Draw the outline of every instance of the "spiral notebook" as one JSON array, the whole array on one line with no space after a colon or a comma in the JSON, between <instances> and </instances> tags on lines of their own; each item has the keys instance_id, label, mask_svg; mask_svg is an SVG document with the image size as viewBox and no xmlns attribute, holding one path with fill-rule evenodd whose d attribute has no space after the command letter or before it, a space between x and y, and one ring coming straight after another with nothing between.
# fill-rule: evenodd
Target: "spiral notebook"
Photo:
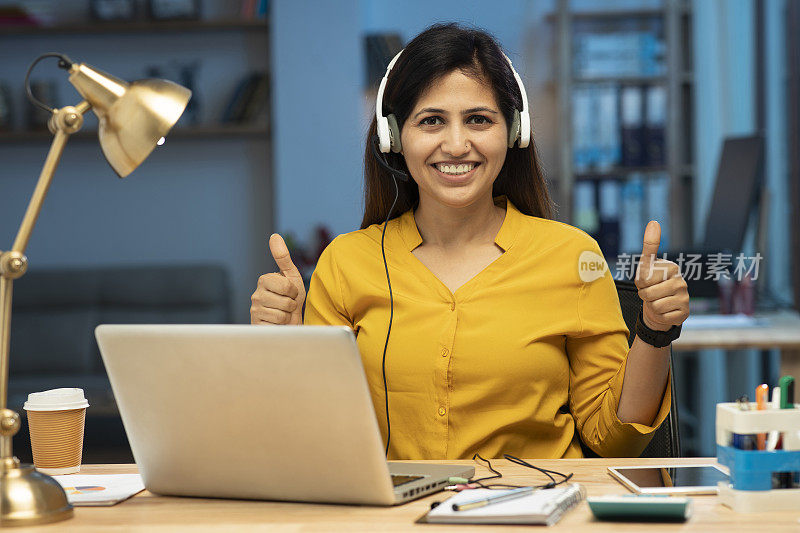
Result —
<instances>
[{"instance_id":1,"label":"spiral notebook","mask_svg":"<svg viewBox=\"0 0 800 533\"><path fill-rule=\"evenodd\" d=\"M464 490L438 505L427 514L424 521L428 523L499 524L530 524L553 525L567 512L585 498L585 489L579 484L573 483L563 487L536 490L528 495L510 500L495 503L482 507L461 511L454 511L452 505L475 500L486 496L503 494L506 490L480 489Z\"/></svg>"}]
</instances>

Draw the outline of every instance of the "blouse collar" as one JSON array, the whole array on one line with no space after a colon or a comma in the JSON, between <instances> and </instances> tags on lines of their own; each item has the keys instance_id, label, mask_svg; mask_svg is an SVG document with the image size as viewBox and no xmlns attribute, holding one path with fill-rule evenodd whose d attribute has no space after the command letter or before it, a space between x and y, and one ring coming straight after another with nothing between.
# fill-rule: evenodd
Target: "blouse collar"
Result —
<instances>
[{"instance_id":1,"label":"blouse collar","mask_svg":"<svg viewBox=\"0 0 800 533\"><path fill-rule=\"evenodd\" d=\"M504 194L493 198L495 205L502 206L505 204L506 210L506 214L503 222L495 238L494 242L504 250L508 250L512 246L522 214ZM399 218L399 232L408 250L411 251L420 245L423 241L416 224L414 216L414 209L412 208L402 214Z\"/></svg>"}]
</instances>

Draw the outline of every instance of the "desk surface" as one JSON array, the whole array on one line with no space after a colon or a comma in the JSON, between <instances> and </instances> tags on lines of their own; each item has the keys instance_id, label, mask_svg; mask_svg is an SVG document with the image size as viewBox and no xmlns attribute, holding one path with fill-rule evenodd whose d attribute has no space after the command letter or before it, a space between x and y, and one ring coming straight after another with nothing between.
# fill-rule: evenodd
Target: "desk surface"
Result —
<instances>
[{"instance_id":1,"label":"desk surface","mask_svg":"<svg viewBox=\"0 0 800 533\"><path fill-rule=\"evenodd\" d=\"M170 531L387 531L452 532L465 530L487 532L498 527L415 524L415 520L429 509L430 502L444 500L449 493L438 493L397 507L387 508L296 503L166 497L157 496L145 491L129 500L109 508L77 507L73 518L65 522L29 528L16 528L15 531L59 532L64 531ZM718 503L716 496L695 496L694 501L694 514L687 523L671 524L617 523L595 521L585 501L562 519L553 531L569 531L577 529L608 532L654 530L709 531L727 532L732 530L769 531L800 531L800 510L777 513L739 514ZM532 464L566 473L573 472L575 481L585 485L589 496L628 493L607 472L606 467L615 465L670 464L691 464L706 463L714 459L683 458L670 460L656 459L614 459L532 460ZM542 483L542 475L504 460L493 460L492 464L504 474L504 480L516 484ZM81 474L118 473L135 473L136 465L84 465ZM530 526L502 526L503 531L531 530ZM487 475L486 468L478 464L475 475ZM472 461L448 461L472 464Z\"/></svg>"},{"instance_id":2,"label":"desk surface","mask_svg":"<svg viewBox=\"0 0 800 533\"><path fill-rule=\"evenodd\" d=\"M784 310L770 313L757 313L755 317L764 317L769 321L768 325L742 328L684 328L679 338L674 341L672 345L674 351L697 350L710 348L731 349L756 348L765 349L777 348L784 349L800 349L800 315L795 311Z\"/></svg>"}]
</instances>

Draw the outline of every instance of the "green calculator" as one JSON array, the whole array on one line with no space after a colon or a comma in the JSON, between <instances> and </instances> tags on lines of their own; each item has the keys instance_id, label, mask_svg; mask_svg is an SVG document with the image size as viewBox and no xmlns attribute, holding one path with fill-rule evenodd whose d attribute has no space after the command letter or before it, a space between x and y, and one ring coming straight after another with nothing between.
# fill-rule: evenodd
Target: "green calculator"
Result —
<instances>
[{"instance_id":1,"label":"green calculator","mask_svg":"<svg viewBox=\"0 0 800 533\"><path fill-rule=\"evenodd\" d=\"M686 497L639 495L623 495L618 496L588 497L587 501L594 516L600 520L618 521L681 522L686 520L690 517L692 508L692 500Z\"/></svg>"}]
</instances>

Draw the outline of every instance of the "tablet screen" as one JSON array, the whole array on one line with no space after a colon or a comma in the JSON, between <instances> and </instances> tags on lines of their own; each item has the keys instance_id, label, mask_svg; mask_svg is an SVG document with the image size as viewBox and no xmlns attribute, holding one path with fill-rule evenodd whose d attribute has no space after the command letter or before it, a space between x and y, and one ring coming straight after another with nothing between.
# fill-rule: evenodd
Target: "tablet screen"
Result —
<instances>
[{"instance_id":1,"label":"tablet screen","mask_svg":"<svg viewBox=\"0 0 800 533\"><path fill-rule=\"evenodd\" d=\"M615 470L641 488L674 487L716 487L719 481L728 481L728 475L714 467L708 466L686 466L688 467L648 468L615 468Z\"/></svg>"}]
</instances>

